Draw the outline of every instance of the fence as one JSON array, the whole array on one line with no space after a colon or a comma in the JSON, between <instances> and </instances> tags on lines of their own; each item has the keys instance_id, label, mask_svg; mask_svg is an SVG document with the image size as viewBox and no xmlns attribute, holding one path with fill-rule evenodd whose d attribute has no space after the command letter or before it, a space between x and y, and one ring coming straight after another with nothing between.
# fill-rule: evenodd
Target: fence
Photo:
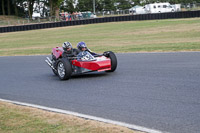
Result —
<instances>
[{"instance_id":1,"label":"fence","mask_svg":"<svg viewBox=\"0 0 200 133\"><path fill-rule=\"evenodd\" d=\"M29 19L31 18L24 18L12 16L5 16L3 19L3 17L1 18L0 16L0 27L10 26L23 25L43 23L48 23L61 21L60 19L56 19L56 17L52 16L54 17L39 18Z\"/></svg>"},{"instance_id":2,"label":"fence","mask_svg":"<svg viewBox=\"0 0 200 133\"><path fill-rule=\"evenodd\" d=\"M200 17L200 11L187 11L183 12L165 13L150 14L134 15L120 16L110 17L106 17L80 20L69 21L61 22L44 23L28 25L12 26L4 27L0 27L0 33L8 32L23 31L31 30L40 29L50 28L67 26L82 25L86 24L103 23L110 22L127 21L131 21L146 20L165 19L185 18Z\"/></svg>"}]
</instances>

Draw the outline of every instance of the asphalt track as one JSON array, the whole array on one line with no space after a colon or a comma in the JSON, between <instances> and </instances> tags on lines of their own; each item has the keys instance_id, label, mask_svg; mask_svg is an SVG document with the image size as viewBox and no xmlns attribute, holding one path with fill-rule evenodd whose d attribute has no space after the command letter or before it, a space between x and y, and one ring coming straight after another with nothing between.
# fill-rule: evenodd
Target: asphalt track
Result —
<instances>
[{"instance_id":1,"label":"asphalt track","mask_svg":"<svg viewBox=\"0 0 200 133\"><path fill-rule=\"evenodd\" d=\"M75 76L67 81L60 81L52 72L45 62L44 63L45 56L27 56L5 57L0 57L0 98L50 107L71 111L112 120L116 121L120 121L166 132L177 133L200 133L200 52L181 52L179 53L137 53L117 54L118 62L118 69L113 73L95 73L84 75Z\"/></svg>"}]
</instances>

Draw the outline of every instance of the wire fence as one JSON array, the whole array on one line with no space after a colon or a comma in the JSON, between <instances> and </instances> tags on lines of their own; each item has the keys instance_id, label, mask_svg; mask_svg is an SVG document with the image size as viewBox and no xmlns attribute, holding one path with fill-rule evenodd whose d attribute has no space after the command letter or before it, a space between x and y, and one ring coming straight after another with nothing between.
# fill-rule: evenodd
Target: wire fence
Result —
<instances>
[{"instance_id":1,"label":"wire fence","mask_svg":"<svg viewBox=\"0 0 200 133\"><path fill-rule=\"evenodd\" d=\"M23 25L33 24L44 23L55 22L60 21L60 19L56 19L56 17L40 18L31 19L27 18L22 18L18 17L10 18L7 16L7 17L3 19L5 20L0 20L0 27L6 26L10 26Z\"/></svg>"}]
</instances>

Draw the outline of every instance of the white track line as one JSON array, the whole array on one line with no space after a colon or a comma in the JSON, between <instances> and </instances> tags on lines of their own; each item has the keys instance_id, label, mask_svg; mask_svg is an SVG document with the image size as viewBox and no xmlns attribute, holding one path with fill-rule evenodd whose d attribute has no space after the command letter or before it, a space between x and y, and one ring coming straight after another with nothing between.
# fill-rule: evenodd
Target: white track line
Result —
<instances>
[{"instance_id":1,"label":"white track line","mask_svg":"<svg viewBox=\"0 0 200 133\"><path fill-rule=\"evenodd\" d=\"M93 116L82 114L75 112L68 111L54 108L47 107L33 104L26 103L14 101L4 99L0 99L0 101L7 102L19 105L31 107L40 109L49 111L54 112L65 114L71 115L87 119L98 121L106 123L108 123L116 125L122 126L135 130L137 130L149 133L163 133L162 131L151 129L144 127L135 125L122 122L116 121L111 120Z\"/></svg>"}]
</instances>

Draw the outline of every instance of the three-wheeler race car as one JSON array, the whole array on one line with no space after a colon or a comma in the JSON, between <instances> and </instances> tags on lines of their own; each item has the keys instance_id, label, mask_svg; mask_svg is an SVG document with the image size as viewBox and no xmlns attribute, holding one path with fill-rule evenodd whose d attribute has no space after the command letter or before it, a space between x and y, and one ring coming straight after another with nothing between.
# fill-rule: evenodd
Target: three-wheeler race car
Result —
<instances>
[{"instance_id":1,"label":"three-wheeler race car","mask_svg":"<svg viewBox=\"0 0 200 133\"><path fill-rule=\"evenodd\" d=\"M45 61L51 68L54 74L58 76L61 80L65 80L70 79L71 76L73 75L86 73L91 72L95 72L93 71L100 72L104 71L107 72L113 72L116 70L117 66L117 60L116 56L113 52L109 51L107 51L102 54L96 54L95 52L95 55L90 54L89 52L81 58L76 57L78 56L70 57L64 57L62 56L64 51L62 47L57 47L52 49L52 55L51 60L48 56L47 59Z\"/></svg>"}]
</instances>

